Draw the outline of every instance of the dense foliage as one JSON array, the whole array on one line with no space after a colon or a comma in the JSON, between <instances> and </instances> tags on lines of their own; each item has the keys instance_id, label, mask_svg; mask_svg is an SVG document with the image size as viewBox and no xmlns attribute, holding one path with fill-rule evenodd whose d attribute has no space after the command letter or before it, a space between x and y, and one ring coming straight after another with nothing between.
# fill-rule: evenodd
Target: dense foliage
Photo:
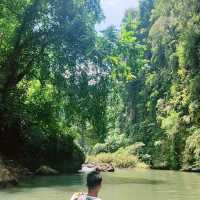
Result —
<instances>
[{"instance_id":1,"label":"dense foliage","mask_svg":"<svg viewBox=\"0 0 200 200\"><path fill-rule=\"evenodd\" d=\"M116 143L109 146L112 153L112 146L120 147L140 142L144 144L142 156L148 157L148 162L155 168L164 168L179 169L182 167L200 167L199 162L200 158L199 127L200 90L199 89L200 73L199 69L200 63L200 2L197 0L188 1L188 0L179 1L171 0L167 1L161 0L140 0L139 10L128 10L124 18L116 45L117 58L123 62L130 71L132 78L127 81L120 82L119 79L115 80L110 102L108 105L108 114L111 124L108 135ZM107 152L109 148L106 140L104 145L100 144L96 144L94 153L99 152ZM129 141L122 144L119 143L124 136ZM118 140L113 132L121 132L122 135L118 134Z\"/></svg>"},{"instance_id":2,"label":"dense foliage","mask_svg":"<svg viewBox=\"0 0 200 200\"><path fill-rule=\"evenodd\" d=\"M104 113L105 107L105 99L107 94L106 85L106 77L101 59L96 53L95 48L97 38L95 26L103 17L98 0L85 0L81 1L77 0L58 0L54 1L48 0L20 0L15 2L4 0L0 2L0 151L9 156L14 157L19 156L32 167L34 162L35 167L46 163L61 169L61 164L67 163L68 167L76 170L84 160L84 156L80 149L72 140L80 135L85 134L86 129L103 138L103 132L106 130ZM75 163L75 167L71 162Z\"/></svg>"},{"instance_id":3,"label":"dense foliage","mask_svg":"<svg viewBox=\"0 0 200 200\"><path fill-rule=\"evenodd\" d=\"M120 30L110 27L100 33L95 32L95 26L103 17L99 0L20 0L16 1L2 0L0 4L0 152L12 157L24 156L23 163L36 169L40 164L48 164L61 171L77 169L84 160L84 152L106 156L117 155L122 151L122 155L128 155L127 151L133 151L130 158L134 161L140 159L155 168L162 168L179 169L183 167L200 167L200 69L200 0L140 0L139 6L137 10L128 9L125 15ZM74 165L69 164L73 161Z\"/></svg>"}]
</instances>

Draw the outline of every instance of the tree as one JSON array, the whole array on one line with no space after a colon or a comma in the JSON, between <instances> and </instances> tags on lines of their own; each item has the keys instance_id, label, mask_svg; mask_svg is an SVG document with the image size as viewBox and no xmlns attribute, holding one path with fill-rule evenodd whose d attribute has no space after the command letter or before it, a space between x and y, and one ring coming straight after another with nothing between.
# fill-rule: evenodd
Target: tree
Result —
<instances>
[{"instance_id":1,"label":"tree","mask_svg":"<svg viewBox=\"0 0 200 200\"><path fill-rule=\"evenodd\" d=\"M101 19L101 11L97 1L67 1L63 0L53 1L43 1L36 0L32 1L19 1L13 4L8 1L1 1L0 8L2 10L1 23L5 27L5 31L1 31L1 58L0 67L1 71L0 86L0 96L1 112L0 116L1 126L6 120L4 119L6 111L5 105L11 90L15 89L20 81L25 78L29 78L39 73L44 77L45 75L56 81L62 76L66 69L75 69L76 64L84 62L88 53L94 44L95 38L95 31L94 29L95 23ZM7 24L13 22L13 26L6 26Z\"/></svg>"}]
</instances>

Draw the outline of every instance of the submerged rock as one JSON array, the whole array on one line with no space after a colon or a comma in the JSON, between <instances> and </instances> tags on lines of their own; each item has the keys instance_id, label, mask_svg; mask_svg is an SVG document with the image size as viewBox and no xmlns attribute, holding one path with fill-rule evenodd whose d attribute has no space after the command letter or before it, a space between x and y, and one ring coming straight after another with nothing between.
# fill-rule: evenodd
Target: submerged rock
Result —
<instances>
[{"instance_id":1,"label":"submerged rock","mask_svg":"<svg viewBox=\"0 0 200 200\"><path fill-rule=\"evenodd\" d=\"M48 166L44 165L42 166L40 166L40 168L36 170L35 174L38 175L42 175L46 176L51 175L56 175L60 173L56 170Z\"/></svg>"}]
</instances>

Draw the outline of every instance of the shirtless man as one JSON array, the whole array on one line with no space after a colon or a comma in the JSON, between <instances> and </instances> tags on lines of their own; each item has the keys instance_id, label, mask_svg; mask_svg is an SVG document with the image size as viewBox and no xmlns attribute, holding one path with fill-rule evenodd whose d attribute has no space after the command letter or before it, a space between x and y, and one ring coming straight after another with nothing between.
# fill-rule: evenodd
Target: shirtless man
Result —
<instances>
[{"instance_id":1,"label":"shirtless man","mask_svg":"<svg viewBox=\"0 0 200 200\"><path fill-rule=\"evenodd\" d=\"M71 200L100 200L102 199L98 198L98 194L100 190L102 181L102 177L98 171L94 171L90 173L89 173L87 177L87 181L88 193L75 193L71 198Z\"/></svg>"}]
</instances>

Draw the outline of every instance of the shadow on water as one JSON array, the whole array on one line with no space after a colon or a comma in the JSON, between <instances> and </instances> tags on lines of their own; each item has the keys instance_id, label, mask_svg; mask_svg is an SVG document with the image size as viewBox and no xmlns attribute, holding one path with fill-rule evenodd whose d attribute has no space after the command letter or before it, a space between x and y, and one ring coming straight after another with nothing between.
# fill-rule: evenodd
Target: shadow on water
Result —
<instances>
[{"instance_id":1,"label":"shadow on water","mask_svg":"<svg viewBox=\"0 0 200 200\"><path fill-rule=\"evenodd\" d=\"M85 186L86 184L86 175L84 174L75 174L73 175L51 176L46 177L48 176L30 177L23 180L22 180L19 187L22 188L28 188L53 187L59 187L78 186ZM122 177L110 175L106 174L107 175L103 175L103 184L113 185L116 184L149 184L151 185L164 184L167 182L159 180L154 180L142 178L130 177Z\"/></svg>"},{"instance_id":2,"label":"shadow on water","mask_svg":"<svg viewBox=\"0 0 200 200\"><path fill-rule=\"evenodd\" d=\"M149 184L151 185L164 184L167 182L159 180L154 180L142 178L126 177L114 177L110 176L112 177L106 177L106 179L104 181L105 184Z\"/></svg>"},{"instance_id":3,"label":"shadow on water","mask_svg":"<svg viewBox=\"0 0 200 200\"><path fill-rule=\"evenodd\" d=\"M51 176L43 176L29 177L22 180L19 186L21 188L31 188L48 187L53 187L57 186L64 187L70 186L83 185L85 184L84 179L85 181L85 175L79 174L72 174L74 175L69 175Z\"/></svg>"}]
</instances>

